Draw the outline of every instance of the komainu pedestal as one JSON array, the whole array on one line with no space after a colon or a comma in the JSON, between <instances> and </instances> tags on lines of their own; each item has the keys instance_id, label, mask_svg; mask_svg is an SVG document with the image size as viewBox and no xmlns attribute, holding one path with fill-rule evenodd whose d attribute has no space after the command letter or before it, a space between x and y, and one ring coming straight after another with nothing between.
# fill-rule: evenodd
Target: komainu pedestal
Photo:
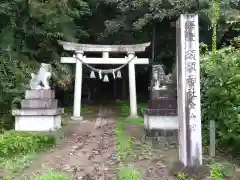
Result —
<instances>
[{"instance_id":1,"label":"komainu pedestal","mask_svg":"<svg viewBox=\"0 0 240 180\"><path fill-rule=\"evenodd\" d=\"M152 71L151 90L150 94L151 94L148 106L148 109L146 109L144 117L144 123L147 136L153 137L158 136L172 136L176 137L178 132L178 126L177 105L176 88L174 83L170 75L172 74L166 75L161 65L154 65Z\"/></svg>"},{"instance_id":2,"label":"komainu pedestal","mask_svg":"<svg viewBox=\"0 0 240 180\"><path fill-rule=\"evenodd\" d=\"M60 108L58 108L58 102L55 98L55 93L53 90L47 89L40 89L38 90L27 90L25 93L25 99L21 101L21 109L16 109L12 111L12 115L15 116L15 130L18 131L53 131L59 129L61 126L61 115L64 111L64 109Z\"/></svg>"}]
</instances>

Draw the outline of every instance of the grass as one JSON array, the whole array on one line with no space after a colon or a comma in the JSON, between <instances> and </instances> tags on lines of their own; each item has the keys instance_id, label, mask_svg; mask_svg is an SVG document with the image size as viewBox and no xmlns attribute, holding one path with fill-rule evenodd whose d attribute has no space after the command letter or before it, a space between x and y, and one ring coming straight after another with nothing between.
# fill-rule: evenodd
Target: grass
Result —
<instances>
[{"instance_id":1,"label":"grass","mask_svg":"<svg viewBox=\"0 0 240 180\"><path fill-rule=\"evenodd\" d=\"M127 118L123 120L123 124L126 125L143 125L144 123L144 118L143 117L139 117L137 118Z\"/></svg>"},{"instance_id":2,"label":"grass","mask_svg":"<svg viewBox=\"0 0 240 180\"><path fill-rule=\"evenodd\" d=\"M118 179L121 180L140 180L140 174L134 167L130 167L125 165L127 163L126 161L132 154L132 142L131 137L125 134L123 128L125 124L124 121L124 119L120 118L119 118L116 123L115 132L116 144L117 154L117 158L119 162L120 165L118 175Z\"/></svg>"},{"instance_id":3,"label":"grass","mask_svg":"<svg viewBox=\"0 0 240 180\"><path fill-rule=\"evenodd\" d=\"M66 174L61 172L53 171L48 171L50 172L45 172L44 174L31 177L30 180L71 180L72 178ZM16 176L7 176L2 180L11 180L16 179Z\"/></svg>"},{"instance_id":4,"label":"grass","mask_svg":"<svg viewBox=\"0 0 240 180\"><path fill-rule=\"evenodd\" d=\"M81 109L81 115L84 116L90 116L94 115L93 116L97 114L99 109L99 106L94 105L90 105L82 104ZM62 126L63 126L67 125L69 121L71 116L72 116L73 112L73 107L65 107L64 109L64 113L62 117Z\"/></svg>"},{"instance_id":5,"label":"grass","mask_svg":"<svg viewBox=\"0 0 240 180\"><path fill-rule=\"evenodd\" d=\"M84 117L84 115L88 115L97 114L99 109L99 106L94 105L90 105L82 104L81 107L81 113ZM64 111L65 116L69 116L68 117L72 115L73 109L73 107L66 107L65 106Z\"/></svg>"},{"instance_id":6,"label":"grass","mask_svg":"<svg viewBox=\"0 0 240 180\"><path fill-rule=\"evenodd\" d=\"M133 166L128 165L131 164L129 160L133 154L132 143L131 137L125 134L124 130L125 126L132 125L139 125L144 123L144 121L143 117L133 118L126 118L129 114L129 105L126 101L122 101L120 102L119 113L119 117L117 120L115 130L116 145L117 153L118 160L120 165L119 164L118 179L121 180L140 180L141 178L141 173ZM138 104L138 113L142 116L141 109L146 107L146 104Z\"/></svg>"},{"instance_id":7,"label":"grass","mask_svg":"<svg viewBox=\"0 0 240 180\"><path fill-rule=\"evenodd\" d=\"M119 180L140 180L141 175L140 174L137 170L132 167L124 167L120 168L120 169L118 173Z\"/></svg>"},{"instance_id":8,"label":"grass","mask_svg":"<svg viewBox=\"0 0 240 180\"><path fill-rule=\"evenodd\" d=\"M122 120L118 120L116 124L115 131L116 145L118 161L123 162L127 157L127 156L131 155L132 151L132 144L131 137L128 136L124 134L123 127L123 125Z\"/></svg>"},{"instance_id":9,"label":"grass","mask_svg":"<svg viewBox=\"0 0 240 180\"><path fill-rule=\"evenodd\" d=\"M14 174L18 173L21 170L30 166L33 160L36 159L37 155L37 153L31 153L24 155L20 155L10 158L5 158L1 160L0 161L0 166L6 173L6 174L10 175L15 176Z\"/></svg>"},{"instance_id":10,"label":"grass","mask_svg":"<svg viewBox=\"0 0 240 180\"><path fill-rule=\"evenodd\" d=\"M61 172L54 171L50 171L42 175L36 176L31 178L31 180L71 180L72 178L66 174L65 174Z\"/></svg>"},{"instance_id":11,"label":"grass","mask_svg":"<svg viewBox=\"0 0 240 180\"><path fill-rule=\"evenodd\" d=\"M55 145L59 144L62 137L62 136L61 132L51 132L47 133L37 132L32 133L30 132L19 132L10 131L4 133L6 134L2 134L0 140L0 144L4 144L4 147L1 147L1 151L6 153L1 155L0 162L0 167L3 171L2 173L0 170L0 174L1 176L3 172L6 177L5 179L12 179L22 172L22 170L30 166L35 159L36 159L39 154L54 147Z\"/></svg>"},{"instance_id":12,"label":"grass","mask_svg":"<svg viewBox=\"0 0 240 180\"><path fill-rule=\"evenodd\" d=\"M127 117L129 115L130 107L129 102L127 101L121 101L120 103L119 112L119 116ZM138 103L137 105L137 109L138 115L143 116L142 111L143 108L147 108L147 103Z\"/></svg>"}]
</instances>

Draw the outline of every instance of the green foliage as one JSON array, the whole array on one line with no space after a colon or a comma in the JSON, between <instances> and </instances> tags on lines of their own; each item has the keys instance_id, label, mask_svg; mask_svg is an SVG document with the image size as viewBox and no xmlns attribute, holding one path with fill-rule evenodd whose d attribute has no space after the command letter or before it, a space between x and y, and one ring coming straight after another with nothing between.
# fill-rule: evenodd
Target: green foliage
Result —
<instances>
[{"instance_id":1,"label":"green foliage","mask_svg":"<svg viewBox=\"0 0 240 180\"><path fill-rule=\"evenodd\" d=\"M231 147L236 150L240 148L240 134L239 136L240 128L240 121L239 116L240 108L240 94L239 96L240 88L240 51L230 47L219 50L215 52L209 52L201 58L201 89L202 109L203 125L204 135L206 135L205 140L208 139L208 135L209 121L213 119L216 123L216 136L218 145L225 147Z\"/></svg>"},{"instance_id":2,"label":"green foliage","mask_svg":"<svg viewBox=\"0 0 240 180\"><path fill-rule=\"evenodd\" d=\"M10 1L2 1L0 4L0 18L1 22L0 27L0 119L3 123L4 127L0 127L5 129L5 121L11 122L10 118L3 117L3 115L11 115L10 111L13 105L18 105L21 98L26 90L30 77L30 73L36 72L39 67L39 63L43 62L51 64L53 69L53 79L54 83L61 87L68 87L71 82L71 69L66 66L60 64L60 50L56 40L62 39L75 41L78 32L78 37L84 37L88 34L74 21L80 21L85 15L89 15L90 11L87 3L81 0L68 0L60 1L56 0L46 1L34 0L36 1L24 0L14 0Z\"/></svg>"},{"instance_id":3,"label":"green foliage","mask_svg":"<svg viewBox=\"0 0 240 180\"><path fill-rule=\"evenodd\" d=\"M130 110L130 105L128 101L121 101L120 103L119 112L119 116L129 116ZM138 103L137 105L137 109L138 115L143 116L142 108L143 110L143 108L147 108L147 103Z\"/></svg>"},{"instance_id":4,"label":"green foliage","mask_svg":"<svg viewBox=\"0 0 240 180\"><path fill-rule=\"evenodd\" d=\"M127 158L128 157L132 155L132 141L131 137L125 134L124 129L126 124L124 123L131 121L131 120L123 118L118 118L117 123L116 121L115 134L116 144L117 154L117 158L120 163L119 162L120 165L118 173L118 179L121 180L140 180L140 173L133 167L129 167L125 165ZM124 107L125 102L122 102L119 108ZM123 108L122 108L123 110L125 109Z\"/></svg>"},{"instance_id":5,"label":"green foliage","mask_svg":"<svg viewBox=\"0 0 240 180\"><path fill-rule=\"evenodd\" d=\"M128 116L129 114L129 109L130 111L129 107L129 103L126 101L120 101L119 111L119 115L122 116Z\"/></svg>"},{"instance_id":6,"label":"green foliage","mask_svg":"<svg viewBox=\"0 0 240 180\"><path fill-rule=\"evenodd\" d=\"M150 23L154 21L161 21L166 18L169 19L177 17L183 12L187 13L191 13L197 10L199 4L203 5L207 3L204 1L200 1L197 4L196 1L192 1L180 0L172 1L166 0L168 1L158 0L154 1L148 0L134 0L130 1L124 0L120 1L116 0L105 0L107 3L116 5L117 9L120 14L114 19L109 21L106 21L107 31L111 33L117 31L122 28L139 30ZM125 5L128 4L128 6Z\"/></svg>"},{"instance_id":7,"label":"green foliage","mask_svg":"<svg viewBox=\"0 0 240 180\"><path fill-rule=\"evenodd\" d=\"M187 179L187 175L184 173L177 173L176 177L180 180L186 180Z\"/></svg>"},{"instance_id":8,"label":"green foliage","mask_svg":"<svg viewBox=\"0 0 240 180\"><path fill-rule=\"evenodd\" d=\"M139 177L141 177L139 172L133 168L127 167L124 167L120 168L120 169L118 173L118 179L121 180L138 180L142 179Z\"/></svg>"},{"instance_id":9,"label":"green foliage","mask_svg":"<svg viewBox=\"0 0 240 180\"><path fill-rule=\"evenodd\" d=\"M233 44L234 47L239 48L240 48L240 36L236 37L234 37Z\"/></svg>"},{"instance_id":10,"label":"green foliage","mask_svg":"<svg viewBox=\"0 0 240 180\"><path fill-rule=\"evenodd\" d=\"M9 178L12 177L16 177L16 174L20 172L24 169L28 167L32 164L33 160L36 159L37 155L37 154L35 151L34 153L30 153L25 155L17 155L13 157L9 158L3 158L1 162L1 158L0 160L0 168L5 170L4 171L9 175L6 176L6 180L8 178L12 180L15 178Z\"/></svg>"},{"instance_id":11,"label":"green foliage","mask_svg":"<svg viewBox=\"0 0 240 180\"><path fill-rule=\"evenodd\" d=\"M131 137L128 136L124 134L122 119L118 119L117 124L116 122L115 133L116 143L117 155L118 161L124 161L128 155L129 156L132 152L132 144Z\"/></svg>"},{"instance_id":12,"label":"green foliage","mask_svg":"<svg viewBox=\"0 0 240 180\"><path fill-rule=\"evenodd\" d=\"M213 7L213 15L211 19L212 33L212 51L216 51L217 49L217 27L218 21L220 17L220 3L222 3L218 0L215 0L212 7Z\"/></svg>"},{"instance_id":13,"label":"green foliage","mask_svg":"<svg viewBox=\"0 0 240 180\"><path fill-rule=\"evenodd\" d=\"M123 121L124 125L143 125L144 123L144 118L142 117L139 117L135 118L127 118Z\"/></svg>"},{"instance_id":14,"label":"green foliage","mask_svg":"<svg viewBox=\"0 0 240 180\"><path fill-rule=\"evenodd\" d=\"M211 44L212 46L212 50L215 51L217 50L217 43L221 36L226 32L229 27L229 26L238 27L239 29L240 19L240 6L239 1L233 0L212 0L208 1L208 6L207 6L202 9L200 9L200 11L199 15L201 20L210 27L212 34L212 40Z\"/></svg>"},{"instance_id":15,"label":"green foliage","mask_svg":"<svg viewBox=\"0 0 240 180\"><path fill-rule=\"evenodd\" d=\"M216 51L217 49L217 26L220 16L221 4L220 0L213 0L211 1L210 2L210 8L206 10L203 10L203 11L207 16L209 19L211 23L212 33L212 51Z\"/></svg>"},{"instance_id":16,"label":"green foliage","mask_svg":"<svg viewBox=\"0 0 240 180\"><path fill-rule=\"evenodd\" d=\"M240 10L240 5L238 0L223 0L221 4L221 16L220 21L221 19L221 24L223 24L223 22L229 25L233 25L234 26L239 27L240 21L240 15L239 8Z\"/></svg>"},{"instance_id":17,"label":"green foliage","mask_svg":"<svg viewBox=\"0 0 240 180\"><path fill-rule=\"evenodd\" d=\"M21 132L7 132L1 135L0 136L0 158L12 157L12 156L21 154L25 154L35 152L37 152L43 149L48 147L52 147L55 143L55 139L54 135L48 134L39 133Z\"/></svg>"},{"instance_id":18,"label":"green foliage","mask_svg":"<svg viewBox=\"0 0 240 180\"><path fill-rule=\"evenodd\" d=\"M213 180L220 180L224 179L223 173L222 170L223 170L221 166L222 165L217 164L213 164L211 167L211 172L210 170L211 175L210 173L210 179Z\"/></svg>"},{"instance_id":19,"label":"green foliage","mask_svg":"<svg viewBox=\"0 0 240 180\"><path fill-rule=\"evenodd\" d=\"M199 50L201 55L203 55L208 52L208 46L206 44L202 43L200 43L199 46Z\"/></svg>"}]
</instances>

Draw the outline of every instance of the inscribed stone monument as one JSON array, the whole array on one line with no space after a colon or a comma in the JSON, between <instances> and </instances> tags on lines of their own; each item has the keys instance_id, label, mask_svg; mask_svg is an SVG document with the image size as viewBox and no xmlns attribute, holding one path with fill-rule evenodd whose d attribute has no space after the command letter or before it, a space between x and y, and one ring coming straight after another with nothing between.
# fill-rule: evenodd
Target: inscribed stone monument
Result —
<instances>
[{"instance_id":1,"label":"inscribed stone monument","mask_svg":"<svg viewBox=\"0 0 240 180\"><path fill-rule=\"evenodd\" d=\"M190 166L192 167L202 165L202 147L201 124L200 95L200 79L199 56L199 40L198 15L192 14L185 14L181 15L177 22L176 26L177 48L177 75L178 97L178 105L179 129L179 159L184 166Z\"/></svg>"},{"instance_id":2,"label":"inscribed stone monument","mask_svg":"<svg viewBox=\"0 0 240 180\"><path fill-rule=\"evenodd\" d=\"M177 136L178 126L177 109L176 88L175 88L171 79L172 74L166 75L162 66L163 65L154 65L152 68L152 76L151 91L150 93L151 95L148 107L148 109L146 109L144 118L146 133L147 136L174 136L172 135Z\"/></svg>"}]
</instances>

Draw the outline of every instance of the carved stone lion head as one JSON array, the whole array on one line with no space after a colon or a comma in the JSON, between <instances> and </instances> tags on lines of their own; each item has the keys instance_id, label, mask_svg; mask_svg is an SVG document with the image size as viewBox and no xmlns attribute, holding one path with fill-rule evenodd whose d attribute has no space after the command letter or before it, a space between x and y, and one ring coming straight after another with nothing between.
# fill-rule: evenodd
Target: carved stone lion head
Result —
<instances>
[{"instance_id":1,"label":"carved stone lion head","mask_svg":"<svg viewBox=\"0 0 240 180\"><path fill-rule=\"evenodd\" d=\"M51 65L50 64L42 63L40 65L40 69L43 69L47 72L51 71Z\"/></svg>"}]
</instances>

